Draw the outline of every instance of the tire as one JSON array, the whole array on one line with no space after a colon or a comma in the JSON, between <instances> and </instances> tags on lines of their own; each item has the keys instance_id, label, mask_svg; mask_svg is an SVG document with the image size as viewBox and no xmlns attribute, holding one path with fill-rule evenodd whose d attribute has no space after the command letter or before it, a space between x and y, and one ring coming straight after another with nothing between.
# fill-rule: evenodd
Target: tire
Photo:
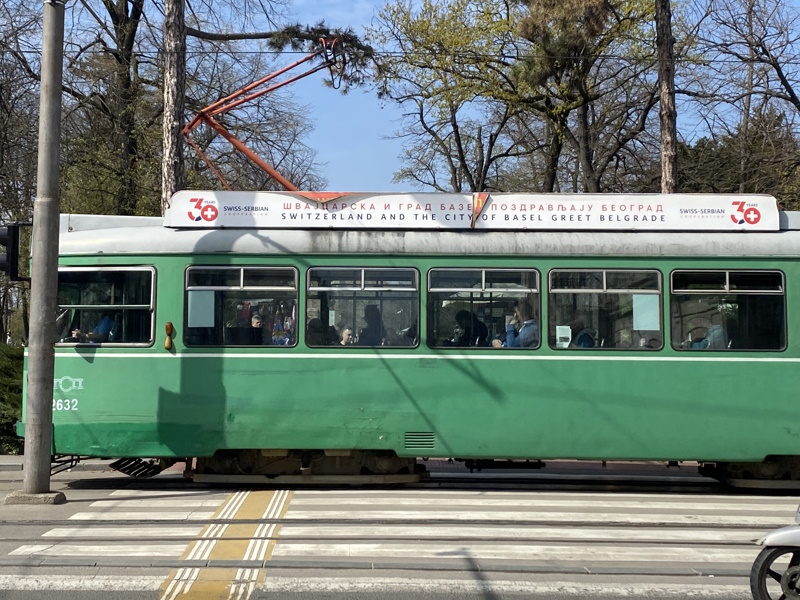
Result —
<instances>
[{"instance_id":1,"label":"tire","mask_svg":"<svg viewBox=\"0 0 800 600\"><path fill-rule=\"evenodd\" d=\"M800 582L800 547L767 547L760 552L753 564L750 575L750 588L754 600L800 600L800 590L797 586ZM791 568L792 572L789 576L788 581L783 581L787 586L788 593L784 592L781 581Z\"/></svg>"}]
</instances>

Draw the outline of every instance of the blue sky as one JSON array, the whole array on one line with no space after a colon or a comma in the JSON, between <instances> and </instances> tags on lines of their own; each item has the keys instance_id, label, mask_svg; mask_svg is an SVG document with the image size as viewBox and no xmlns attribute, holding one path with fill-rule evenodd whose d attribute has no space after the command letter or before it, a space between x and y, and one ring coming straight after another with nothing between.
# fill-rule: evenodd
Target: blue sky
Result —
<instances>
[{"instance_id":1,"label":"blue sky","mask_svg":"<svg viewBox=\"0 0 800 600\"><path fill-rule=\"evenodd\" d=\"M393 173L399 168L400 140L385 139L399 128L400 111L393 105L383 105L372 91L356 89L345 95L323 86L323 74L319 73L306 78L287 87L287 93L294 94L296 99L307 106L315 125L315 133L310 141L317 150L319 161L326 163L322 171L328 182L327 191L401 191L411 189L406 185L392 184ZM323 20L331 27L352 28L357 35L363 36L365 26L369 25L378 7L383 6L384 0L295 0L290 8L292 20L312 24Z\"/></svg>"}]
</instances>

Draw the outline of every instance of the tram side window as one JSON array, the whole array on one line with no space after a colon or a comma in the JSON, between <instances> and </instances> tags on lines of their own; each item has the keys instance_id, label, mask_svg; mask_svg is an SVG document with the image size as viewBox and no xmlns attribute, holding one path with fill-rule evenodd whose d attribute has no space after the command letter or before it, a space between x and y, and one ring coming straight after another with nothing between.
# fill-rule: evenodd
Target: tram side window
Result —
<instances>
[{"instance_id":1,"label":"tram side window","mask_svg":"<svg viewBox=\"0 0 800 600\"><path fill-rule=\"evenodd\" d=\"M153 311L154 301L153 286L154 270L150 268L64 268L59 269L58 280L56 328L56 343L73 344L151 344L153 339Z\"/></svg>"},{"instance_id":2,"label":"tram side window","mask_svg":"<svg viewBox=\"0 0 800 600\"><path fill-rule=\"evenodd\" d=\"M536 270L502 269L466 269L437 268L429 270L428 278L428 323L427 343L430 348L454 347L463 348L477 347L520 348L534 349L540 346L540 311L539 274Z\"/></svg>"},{"instance_id":3,"label":"tram side window","mask_svg":"<svg viewBox=\"0 0 800 600\"><path fill-rule=\"evenodd\" d=\"M184 341L187 346L294 346L296 342L296 313L298 297L298 270L290 267L267 267L200 266L188 268L186 272L186 317Z\"/></svg>"},{"instance_id":4,"label":"tram side window","mask_svg":"<svg viewBox=\"0 0 800 600\"><path fill-rule=\"evenodd\" d=\"M311 347L331 346L342 347L415 347L418 342L419 275L415 269L388 268L315 268L308 269L308 278L305 332L305 343Z\"/></svg>"},{"instance_id":5,"label":"tram side window","mask_svg":"<svg viewBox=\"0 0 800 600\"><path fill-rule=\"evenodd\" d=\"M661 276L657 270L581 270L565 269L550 271L549 308L549 346L555 349L581 349L594 348L639 350L644 351L661 349L663 345L663 331L661 319Z\"/></svg>"},{"instance_id":6,"label":"tram side window","mask_svg":"<svg viewBox=\"0 0 800 600\"><path fill-rule=\"evenodd\" d=\"M784 277L780 271L720 271L674 271L671 277L672 281L670 302L671 324L671 343L675 349L692 351L781 350L786 348Z\"/></svg>"}]
</instances>

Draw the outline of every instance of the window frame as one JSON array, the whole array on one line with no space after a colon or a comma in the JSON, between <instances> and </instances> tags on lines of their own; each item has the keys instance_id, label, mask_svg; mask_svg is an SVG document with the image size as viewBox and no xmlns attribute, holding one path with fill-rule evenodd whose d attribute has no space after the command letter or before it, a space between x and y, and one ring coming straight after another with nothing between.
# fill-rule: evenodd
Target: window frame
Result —
<instances>
[{"instance_id":1,"label":"window frame","mask_svg":"<svg viewBox=\"0 0 800 600\"><path fill-rule=\"evenodd\" d=\"M667 346L665 342L666 331L663 301L664 301L664 277L662 271L656 267L642 268L615 268L589 267L581 268L571 267L569 268L553 268L548 271L548 287L547 291L548 301L548 348L557 352L568 351L577 351L582 352L594 350L605 351L644 352L662 352ZM645 295L651 295L659 297L659 332L661 336L661 346L657 348L635 346L618 348L614 347L596 346L589 348L572 347L559 348L550 344L549 339L550 319L553 309L549 297L556 294L589 294L608 295L612 294ZM602 286L598 288L553 288L553 281L554 273L568 273L591 272L602 272ZM636 273L638 272L645 273L655 273L657 277L657 289L639 288L608 288L608 273Z\"/></svg>"},{"instance_id":2,"label":"window frame","mask_svg":"<svg viewBox=\"0 0 800 600\"><path fill-rule=\"evenodd\" d=\"M536 345L523 348L503 348L503 350L526 351L536 351L542 347L542 339L544 332L542 325L542 274L539 268L530 267L430 267L427 272L426 304L425 309L427 322L432 317L429 311L431 304L432 294L449 293L476 293L480 294L497 293L511 293L526 294L526 298L535 293L537 300L535 306L537 310L537 321L539 326L538 339ZM441 272L480 272L481 278L481 288L441 287L433 287L431 281L434 271ZM486 272L529 273L535 273L535 288L486 287ZM432 345L426 333L426 347L435 350L445 349L463 351L490 350L499 350L491 345L491 339L488 346L460 346Z\"/></svg>"},{"instance_id":3,"label":"window frame","mask_svg":"<svg viewBox=\"0 0 800 600\"><path fill-rule=\"evenodd\" d=\"M188 348L256 348L260 349L295 348L298 344L298 337L295 333L294 343L285 345L267 345L225 344L223 335L223 343L217 344L199 344L189 343L187 339L189 310L188 294L192 291L234 291L273 292L295 292L296 304L300 305L299 268L293 265L252 265L248 264L234 265L202 265L195 264L187 266L184 272L184 288L183 292L184 304L183 327L183 345ZM245 270L272 271L282 270L291 271L293 275L294 287L286 286L252 286L244 284ZM190 272L194 270L219 271L239 271L239 286L215 285L207 286L189 285Z\"/></svg>"},{"instance_id":4,"label":"window frame","mask_svg":"<svg viewBox=\"0 0 800 600\"><path fill-rule=\"evenodd\" d=\"M786 273L780 269L757 269L681 268L670 271L669 307L670 313L670 346L674 351L695 353L720 352L726 353L747 352L784 352L789 348L788 312L788 303L786 297ZM674 295L715 295L719 296L728 295L742 295L757 296L766 295L783 297L783 345L778 348L769 349L737 348L729 348L719 349L682 347L674 343L672 337L672 324L671 320L672 300ZM730 272L743 273L766 273L779 274L781 278L781 285L779 290L752 290L730 289ZM723 289L677 289L673 288L675 275L681 273L705 273L712 274L725 273L725 284Z\"/></svg>"},{"instance_id":5,"label":"window frame","mask_svg":"<svg viewBox=\"0 0 800 600\"><path fill-rule=\"evenodd\" d=\"M150 336L147 342L79 342L67 342L55 341L55 347L64 347L88 346L97 347L136 347L143 348L152 347L155 342L155 313L157 282L157 270L154 265L120 266L107 265L90 267L80 266L64 266L58 265L57 277L63 272L88 272L92 273L101 272L145 272L150 273L150 293L149 304L112 305L100 304L87 305L83 304L70 304L60 305L56 298L56 308L62 308L76 310L84 309L117 311L128 310L148 310L150 318Z\"/></svg>"},{"instance_id":6,"label":"window frame","mask_svg":"<svg viewBox=\"0 0 800 600\"><path fill-rule=\"evenodd\" d=\"M327 266L318 265L306 267L306 283L304 291L305 306L303 312L303 341L305 346L310 349L334 348L346 351L372 349L402 350L419 348L421 341L421 327L420 312L422 296L420 272L418 268L413 266L397 267L398 266L384 267L379 266L359 267ZM308 332L308 304L312 294L338 292L415 292L417 308L417 330L416 341L413 345L403 346L370 346L353 344L344 346L340 344L310 345L307 340ZM316 270L351 272L360 271L360 286L311 286L312 272ZM394 271L413 272L413 286L370 286L366 284L367 276L367 271L380 271L385 272Z\"/></svg>"}]
</instances>

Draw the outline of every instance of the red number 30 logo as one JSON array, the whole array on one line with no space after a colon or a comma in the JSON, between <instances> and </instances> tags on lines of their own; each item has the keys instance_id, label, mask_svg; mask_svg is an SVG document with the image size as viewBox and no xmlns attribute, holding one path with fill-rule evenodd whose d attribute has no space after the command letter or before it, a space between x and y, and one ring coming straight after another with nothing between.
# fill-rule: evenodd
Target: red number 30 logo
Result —
<instances>
[{"instance_id":1,"label":"red number 30 logo","mask_svg":"<svg viewBox=\"0 0 800 600\"><path fill-rule=\"evenodd\" d=\"M742 225L746 224L753 225L757 224L760 220L761 216L760 211L754 207L745 208L745 202L740 201L738 202L733 202L732 205L737 208L735 214L731 215L731 218L734 223L738 225Z\"/></svg>"},{"instance_id":2,"label":"red number 30 logo","mask_svg":"<svg viewBox=\"0 0 800 600\"><path fill-rule=\"evenodd\" d=\"M201 220L201 219L209 222L215 220L219 214L216 206L210 204L203 206L204 198L193 198L189 200L200 213L196 216L193 211L188 211L188 215L191 220L196 222Z\"/></svg>"}]
</instances>

